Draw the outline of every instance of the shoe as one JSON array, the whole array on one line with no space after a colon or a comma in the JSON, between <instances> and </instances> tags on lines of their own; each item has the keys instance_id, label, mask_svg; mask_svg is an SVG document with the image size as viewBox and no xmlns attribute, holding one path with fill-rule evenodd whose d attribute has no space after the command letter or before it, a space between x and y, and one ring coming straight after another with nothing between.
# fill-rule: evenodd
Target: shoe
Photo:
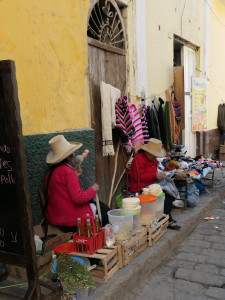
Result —
<instances>
[{"instance_id":1,"label":"shoe","mask_svg":"<svg viewBox=\"0 0 225 300\"><path fill-rule=\"evenodd\" d=\"M173 226L172 225L168 225L168 228L174 230L180 230L181 227L177 225Z\"/></svg>"}]
</instances>

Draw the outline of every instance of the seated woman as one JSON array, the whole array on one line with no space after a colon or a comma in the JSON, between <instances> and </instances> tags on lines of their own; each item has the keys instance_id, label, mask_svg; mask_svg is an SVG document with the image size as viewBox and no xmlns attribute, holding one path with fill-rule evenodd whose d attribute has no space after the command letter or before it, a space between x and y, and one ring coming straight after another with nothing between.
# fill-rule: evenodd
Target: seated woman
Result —
<instances>
[{"instance_id":1,"label":"seated woman","mask_svg":"<svg viewBox=\"0 0 225 300\"><path fill-rule=\"evenodd\" d=\"M158 165L156 157L162 157L166 156L166 151L162 147L162 142L159 140L151 138L148 145L141 145L142 152L136 156L136 159L139 173L140 185L140 190L144 188L149 185L154 184L162 179L165 174L157 171L157 165ZM174 230L179 230L181 227L177 225L175 220L171 216L172 204L175 198L165 192L164 213L169 215L169 219L170 225L167 227ZM131 179L130 186L130 192L138 192L138 180L136 167L134 159L131 164L130 175Z\"/></svg>"},{"instance_id":2,"label":"seated woman","mask_svg":"<svg viewBox=\"0 0 225 300\"><path fill-rule=\"evenodd\" d=\"M82 215L88 214L94 217L96 210L94 203L89 203L96 195L96 191L99 191L99 185L95 183L85 191L83 191L78 177L83 173L80 167L75 171L72 165L74 161L74 151L78 150L82 145L81 143L73 142L68 142L63 135L58 135L51 139L49 143L52 150L49 153L46 158L46 162L52 166L47 174L45 183L46 203L46 217L49 223L55 225L64 232L75 232L77 229L77 218L81 218Z\"/></svg>"}]
</instances>

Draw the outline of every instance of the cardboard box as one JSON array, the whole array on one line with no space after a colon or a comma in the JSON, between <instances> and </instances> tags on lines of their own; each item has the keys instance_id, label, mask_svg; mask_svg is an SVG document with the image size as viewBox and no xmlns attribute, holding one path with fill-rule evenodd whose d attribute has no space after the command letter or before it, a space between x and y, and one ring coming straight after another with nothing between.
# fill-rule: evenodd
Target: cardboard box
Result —
<instances>
[{"instance_id":1,"label":"cardboard box","mask_svg":"<svg viewBox=\"0 0 225 300\"><path fill-rule=\"evenodd\" d=\"M36 256L37 258L37 264L41 266L42 266L51 261L52 259L52 252L56 246L67 242L71 239L72 232L70 233L65 233L58 236L48 241L43 255L41 256ZM34 227L34 234L40 237L40 238L44 236L44 233L41 225L39 225Z\"/></svg>"},{"instance_id":2,"label":"cardboard box","mask_svg":"<svg viewBox=\"0 0 225 300\"><path fill-rule=\"evenodd\" d=\"M225 154L225 146L223 145L221 145L220 148L220 154Z\"/></svg>"},{"instance_id":3,"label":"cardboard box","mask_svg":"<svg viewBox=\"0 0 225 300\"><path fill-rule=\"evenodd\" d=\"M21 279L25 281L27 281L27 275L26 268L24 268L12 265L6 265L7 267L8 274L12 275L13 276ZM39 272L39 276L43 275L46 271L50 265L50 262L42 266L39 266L38 268Z\"/></svg>"}]
</instances>

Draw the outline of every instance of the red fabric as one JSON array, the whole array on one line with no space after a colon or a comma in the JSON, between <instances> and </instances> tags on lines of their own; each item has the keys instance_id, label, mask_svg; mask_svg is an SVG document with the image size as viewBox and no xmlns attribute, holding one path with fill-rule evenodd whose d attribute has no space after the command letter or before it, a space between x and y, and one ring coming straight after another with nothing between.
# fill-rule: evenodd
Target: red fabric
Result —
<instances>
[{"instance_id":1,"label":"red fabric","mask_svg":"<svg viewBox=\"0 0 225 300\"><path fill-rule=\"evenodd\" d=\"M83 191L77 176L73 168L68 165L64 164L57 167L53 172L49 183L48 192L48 203L46 213L46 217L49 223L54 225L67 226L77 226L77 218L79 218L87 213L93 216L92 210L88 202L90 200L96 196L96 194L93 188L90 188L85 191ZM46 187L49 171L45 181L45 187Z\"/></svg>"},{"instance_id":2,"label":"red fabric","mask_svg":"<svg viewBox=\"0 0 225 300\"><path fill-rule=\"evenodd\" d=\"M140 183L140 190L148 185L156 183L157 179L156 175L157 173L157 160L151 161L146 156L145 152L142 152L136 156L136 159L139 173ZM138 191L138 180L135 162L133 159L131 166L130 173L131 180L130 185L130 192L134 192Z\"/></svg>"}]
</instances>

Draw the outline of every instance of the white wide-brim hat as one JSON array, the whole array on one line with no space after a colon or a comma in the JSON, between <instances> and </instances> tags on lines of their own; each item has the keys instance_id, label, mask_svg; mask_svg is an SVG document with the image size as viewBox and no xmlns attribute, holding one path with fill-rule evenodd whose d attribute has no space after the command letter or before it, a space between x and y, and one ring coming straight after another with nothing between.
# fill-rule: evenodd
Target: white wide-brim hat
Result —
<instances>
[{"instance_id":1,"label":"white wide-brim hat","mask_svg":"<svg viewBox=\"0 0 225 300\"><path fill-rule=\"evenodd\" d=\"M68 142L63 135L57 135L49 141L49 144L52 150L49 152L46 158L46 162L53 165L61 162L75 151L84 145L82 143L74 142Z\"/></svg>"},{"instance_id":2,"label":"white wide-brim hat","mask_svg":"<svg viewBox=\"0 0 225 300\"><path fill-rule=\"evenodd\" d=\"M146 145L141 145L140 148L145 151L157 157L165 157L166 155L166 151L163 147L162 149L162 142L160 140L153 138L152 138L148 141L150 142Z\"/></svg>"}]
</instances>

